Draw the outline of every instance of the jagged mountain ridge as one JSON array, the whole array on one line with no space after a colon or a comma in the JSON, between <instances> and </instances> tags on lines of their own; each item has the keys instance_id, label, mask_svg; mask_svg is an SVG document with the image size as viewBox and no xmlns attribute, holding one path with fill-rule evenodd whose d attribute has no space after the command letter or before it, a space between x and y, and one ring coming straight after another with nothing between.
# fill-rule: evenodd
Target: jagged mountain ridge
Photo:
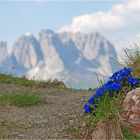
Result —
<instances>
[{"instance_id":1,"label":"jagged mountain ridge","mask_svg":"<svg viewBox=\"0 0 140 140\"><path fill-rule=\"evenodd\" d=\"M7 43L5 41L1 41L0 44L0 71L2 72L6 72L7 71L8 73L7 68L8 70L8 65L7 65L9 61L9 55L7 47Z\"/></svg>"},{"instance_id":2,"label":"jagged mountain ridge","mask_svg":"<svg viewBox=\"0 0 140 140\"><path fill-rule=\"evenodd\" d=\"M32 34L25 34L16 40L12 48L11 54L8 54L8 58L5 59L7 66L7 72L10 67L15 67L12 73L13 74L20 76L26 75L29 79L42 80L57 79L62 81L66 83L69 87L78 88L84 88L95 87L98 83L95 82L96 75L95 72L100 76L106 76L116 69L115 65L114 65L111 56L117 58L116 52L112 44L104 37L98 33L94 33L86 34L78 32L76 33L69 33L67 32L57 33L51 30L45 29L40 32L38 41ZM6 70L0 61L1 65L0 70L5 72Z\"/></svg>"}]
</instances>

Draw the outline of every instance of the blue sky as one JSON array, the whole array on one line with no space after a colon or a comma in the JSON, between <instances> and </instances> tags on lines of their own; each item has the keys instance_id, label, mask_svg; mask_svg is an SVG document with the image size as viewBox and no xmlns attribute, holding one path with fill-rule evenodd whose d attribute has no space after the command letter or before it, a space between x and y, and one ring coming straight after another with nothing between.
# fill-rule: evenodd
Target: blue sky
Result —
<instances>
[{"instance_id":1,"label":"blue sky","mask_svg":"<svg viewBox=\"0 0 140 140\"><path fill-rule=\"evenodd\" d=\"M32 1L0 1L0 40L8 41L8 47L12 46L13 42L24 33L29 32L33 33L36 37L41 30L45 28L49 28L55 31L69 31L73 32L80 31L82 32L97 31L101 32L104 35L112 42L116 45L116 44L135 37L140 36L140 0L83 0L79 1L74 0L70 1L71 0L55 1L36 0Z\"/></svg>"},{"instance_id":2,"label":"blue sky","mask_svg":"<svg viewBox=\"0 0 140 140\"><path fill-rule=\"evenodd\" d=\"M16 1L0 1L0 40L4 40L8 42L8 46L11 46L15 40L16 39L22 34L26 32L30 32L36 35L44 28L49 28L58 31L62 26L67 24L71 22L73 18L73 17L91 13L99 11L99 10L106 11L111 8L113 4L119 3L118 0L110 1L102 1L96 0L88 1L83 1L33 1L20 1L22 2Z\"/></svg>"}]
</instances>

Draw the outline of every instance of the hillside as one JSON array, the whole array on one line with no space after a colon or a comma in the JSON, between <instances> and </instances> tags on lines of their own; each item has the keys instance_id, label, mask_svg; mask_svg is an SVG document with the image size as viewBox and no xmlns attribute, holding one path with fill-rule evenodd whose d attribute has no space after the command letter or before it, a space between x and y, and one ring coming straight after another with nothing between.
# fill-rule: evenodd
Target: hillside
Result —
<instances>
[{"instance_id":1,"label":"hillside","mask_svg":"<svg viewBox=\"0 0 140 140\"><path fill-rule=\"evenodd\" d=\"M82 107L85 102L86 99L89 98L90 94L88 91L84 90L75 90L64 88L58 88L58 87L53 85L53 84L49 86L37 86L32 86L32 88L28 82L29 86L18 84L14 81L12 85L10 81L9 84L5 79L5 83L0 77L0 98L1 100L2 96L16 94L22 94L23 92L28 94L37 93L42 96L43 96L44 101L37 105L27 106L20 106L0 103L0 138L3 139L41 139L39 138L45 139L49 138L51 139L58 138L62 139L63 138L75 138L72 132L75 132L79 130L83 127L84 127L82 119L83 113ZM9 77L5 78L6 79Z\"/></svg>"}]
</instances>

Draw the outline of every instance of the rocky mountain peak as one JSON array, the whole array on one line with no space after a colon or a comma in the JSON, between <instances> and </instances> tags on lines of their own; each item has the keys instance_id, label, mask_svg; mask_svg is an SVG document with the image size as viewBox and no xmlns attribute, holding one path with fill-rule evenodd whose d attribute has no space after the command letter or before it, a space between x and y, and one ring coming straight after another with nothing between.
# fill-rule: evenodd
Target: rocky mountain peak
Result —
<instances>
[{"instance_id":1,"label":"rocky mountain peak","mask_svg":"<svg viewBox=\"0 0 140 140\"><path fill-rule=\"evenodd\" d=\"M27 75L27 78L31 79L42 80L50 80L57 79L64 82L69 86L76 88L85 88L94 87L98 85L98 83L95 83L96 73L101 77L105 77L112 73L116 68L112 60L112 56L117 58L117 54L115 50L113 45L103 36L97 32L89 33L84 33L78 32L74 33L68 32L62 32L58 33L53 31L49 29L43 29L39 34L39 41L32 33L26 33L24 34L16 40L13 46L11 55L9 59L10 65L16 67L16 73L23 75ZM5 43L1 43L0 48L5 48ZM1 57L3 57L3 52Z\"/></svg>"},{"instance_id":2,"label":"rocky mountain peak","mask_svg":"<svg viewBox=\"0 0 140 140\"><path fill-rule=\"evenodd\" d=\"M25 34L20 37L19 38L14 44L13 47L12 54L15 58L18 63L22 64L25 68L29 70L31 68L36 66L39 60L43 59L42 51L39 43L35 37L31 34Z\"/></svg>"},{"instance_id":3,"label":"rocky mountain peak","mask_svg":"<svg viewBox=\"0 0 140 140\"><path fill-rule=\"evenodd\" d=\"M44 38L42 37L47 38L49 37L50 39L55 33L53 30L49 29L43 29L39 34L40 38Z\"/></svg>"},{"instance_id":4,"label":"rocky mountain peak","mask_svg":"<svg viewBox=\"0 0 140 140\"><path fill-rule=\"evenodd\" d=\"M6 60L8 56L7 44L8 43L4 41L0 41L0 62L5 61Z\"/></svg>"}]
</instances>

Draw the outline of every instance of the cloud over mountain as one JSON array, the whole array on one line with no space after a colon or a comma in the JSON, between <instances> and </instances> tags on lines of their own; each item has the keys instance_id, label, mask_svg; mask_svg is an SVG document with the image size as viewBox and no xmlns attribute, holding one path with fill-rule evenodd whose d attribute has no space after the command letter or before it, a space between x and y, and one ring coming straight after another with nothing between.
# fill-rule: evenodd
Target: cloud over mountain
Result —
<instances>
[{"instance_id":1,"label":"cloud over mountain","mask_svg":"<svg viewBox=\"0 0 140 140\"><path fill-rule=\"evenodd\" d=\"M98 31L107 36L113 43L117 43L123 40L124 39L131 39L131 37L133 37L138 33L140 25L140 13L139 15L140 9L140 0L127 0L122 3L123 4L118 4L114 6L108 11L107 12L99 11L94 13L88 14L83 15L79 16L73 18L72 23L71 23L68 25L63 26L60 30L60 32L63 31L78 32L76 31L87 32Z\"/></svg>"}]
</instances>

